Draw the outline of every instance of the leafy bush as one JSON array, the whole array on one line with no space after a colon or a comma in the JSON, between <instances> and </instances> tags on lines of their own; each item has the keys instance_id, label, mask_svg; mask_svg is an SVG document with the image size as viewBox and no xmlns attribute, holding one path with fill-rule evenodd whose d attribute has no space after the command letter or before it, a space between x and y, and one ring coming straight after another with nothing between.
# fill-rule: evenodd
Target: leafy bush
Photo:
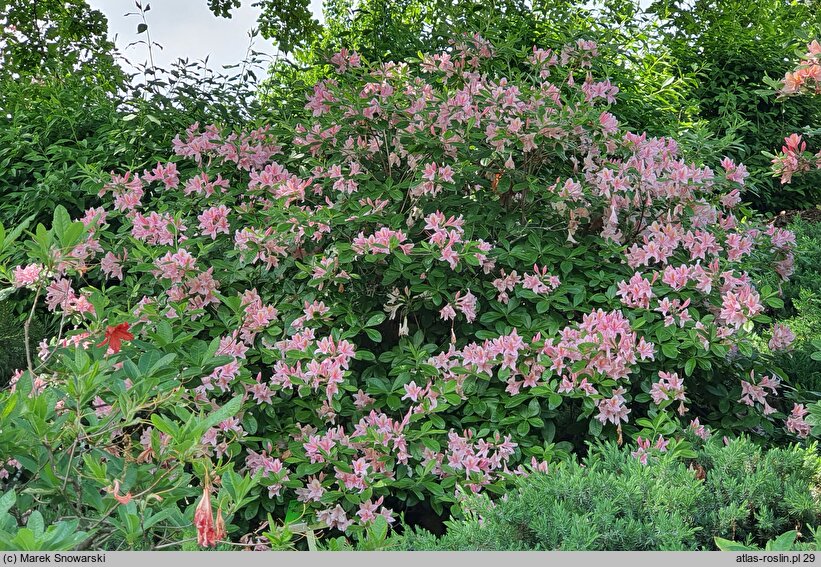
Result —
<instances>
[{"instance_id":1,"label":"leafy bush","mask_svg":"<svg viewBox=\"0 0 821 567\"><path fill-rule=\"evenodd\" d=\"M771 81L771 86L776 87L779 97L789 100L806 100L821 104L821 71L821 43L817 40L813 40L808 45L796 68L786 73L782 81ZM821 149L814 155L798 132L799 128L795 127L785 139L780 152L775 155L765 152L766 157L771 158L773 174L780 177L781 184L791 184L794 175L801 175L816 169L821 169ZM821 121L821 116L815 115L813 119L802 125L810 137L818 132L817 128ZM798 95L811 95L806 97Z\"/></svg>"},{"instance_id":2,"label":"leafy bush","mask_svg":"<svg viewBox=\"0 0 821 567\"><path fill-rule=\"evenodd\" d=\"M800 300L801 293L804 292L808 298L821 296L821 242L821 224L813 220L806 220L799 214L789 223L789 228L796 236L796 248L799 252L796 257L795 266L795 272L783 286L784 298L788 308L792 314L805 313L806 305L795 305L794 303Z\"/></svg>"},{"instance_id":3,"label":"leafy bush","mask_svg":"<svg viewBox=\"0 0 821 567\"><path fill-rule=\"evenodd\" d=\"M777 140L818 122L821 117L821 101L808 98L777 100L767 83L769 77L783 76L784 60L803 38L821 34L821 13L812 3L783 0L724 0L720 1L654 0L647 11L657 14L663 27L662 36L683 73L695 73L698 79L691 93L692 100L698 105L697 117L707 121L709 130L720 138L728 135L737 138L738 144L729 145L724 152L736 161L743 161L750 171L749 198L761 209L778 211L788 208L806 208L818 201L817 184L810 179L799 180L787 187L782 186L768 174L770 158L765 155Z\"/></svg>"},{"instance_id":4,"label":"leafy bush","mask_svg":"<svg viewBox=\"0 0 821 567\"><path fill-rule=\"evenodd\" d=\"M774 286L792 272L792 233L763 223L739 203L745 168L726 159L717 171L682 161L673 140L623 132L608 109L619 89L589 72L598 46L585 40L552 51L499 49L474 35L456 39L451 50L408 64L369 65L353 52L340 52L330 60L339 76L317 84L308 96L309 122L281 121L250 132L195 125L174 142L176 157L149 170L115 174L100 192L101 203L77 220L57 206L49 229L39 224L25 245L26 263L2 269L20 301L43 302L65 326L37 350L41 358L16 375L7 419L31 419L2 447L25 466L24 482L51 490L56 506L93 506L95 513L123 519L104 528L130 545L168 540L191 515L198 482L207 487L206 470L220 480L226 533L251 537L268 518L303 519L342 531L364 531L374 520L425 502L441 515L465 491L504 493L517 476L583 446L586 438L671 437L683 422L706 438L705 424L728 432L755 431L777 439L806 434L802 416L784 419L790 408L772 396L780 388L767 352L754 352L755 327L772 323L764 308L783 306ZM160 484L162 522L148 534L133 507L66 481L78 478L94 487L124 485L144 507ZM688 455L688 441L669 441L671 454ZM94 428L94 449L82 448Z\"/></svg>"},{"instance_id":5,"label":"leafy bush","mask_svg":"<svg viewBox=\"0 0 821 567\"><path fill-rule=\"evenodd\" d=\"M535 474L520 480L516 490L493 502L484 496L469 497L461 507L469 512L466 519L448 521L448 533L440 539L424 531L407 531L398 546L407 550L662 550L710 548L714 535L718 541L723 536L761 542L798 522L819 522L821 506L818 494L821 466L815 445L807 450L795 448L764 451L742 437L725 446L720 442L707 442L690 468L674 457L656 452L646 466L628 452L609 445L595 449L581 465L573 461L551 467L547 474Z\"/></svg>"},{"instance_id":6,"label":"leafy bush","mask_svg":"<svg viewBox=\"0 0 821 567\"><path fill-rule=\"evenodd\" d=\"M17 520L11 512L17 501L15 491L9 491L0 496L0 550L27 551L55 551L70 550L81 544L88 534L77 530L79 520L60 521L53 525L45 526L43 517L40 511L36 510L25 512L25 527L20 527ZM20 509L14 511L19 519Z\"/></svg>"},{"instance_id":7,"label":"leafy bush","mask_svg":"<svg viewBox=\"0 0 821 567\"><path fill-rule=\"evenodd\" d=\"M787 395L797 403L811 404L821 398L821 357L816 353L820 350L815 343L820 339L821 317L821 272L818 267L821 260L821 226L810 215L813 211L807 211L806 215L810 220L804 220L805 214L796 216L789 225L789 229L796 234L796 255L795 272L782 287L785 307L781 313L786 316L781 321L788 326L795 338L789 348L774 352L773 365L785 379L790 388ZM761 347L770 340L772 334L764 334Z\"/></svg>"},{"instance_id":8,"label":"leafy bush","mask_svg":"<svg viewBox=\"0 0 821 567\"><path fill-rule=\"evenodd\" d=\"M69 207L72 214L80 214L94 202L100 179L123 164L139 169L155 165L169 146L175 134L197 120L218 120L230 124L243 124L248 118L249 86L240 76L230 77L204 74L201 66L179 62L171 71L158 72L150 82L132 87L123 82L100 82L81 75L30 77L2 81L2 105L8 111L0 117L0 194L3 198L0 208L0 221L8 226L32 215L39 221L47 221L58 204Z\"/></svg>"}]
</instances>

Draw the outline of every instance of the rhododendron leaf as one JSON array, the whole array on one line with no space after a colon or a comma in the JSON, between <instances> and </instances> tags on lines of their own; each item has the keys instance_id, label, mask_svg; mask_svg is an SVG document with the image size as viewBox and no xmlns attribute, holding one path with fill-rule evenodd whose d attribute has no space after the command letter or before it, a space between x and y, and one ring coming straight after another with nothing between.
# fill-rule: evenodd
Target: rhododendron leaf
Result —
<instances>
[{"instance_id":1,"label":"rhododendron leaf","mask_svg":"<svg viewBox=\"0 0 821 567\"><path fill-rule=\"evenodd\" d=\"M668 342L662 345L662 351L665 356L671 359L676 359L678 355L678 349L677 345L672 344Z\"/></svg>"},{"instance_id":2,"label":"rhododendron leaf","mask_svg":"<svg viewBox=\"0 0 821 567\"><path fill-rule=\"evenodd\" d=\"M5 492L0 498L0 517L6 515L11 508L15 505L16 501L16 493L13 487Z\"/></svg>"},{"instance_id":3,"label":"rhododendron leaf","mask_svg":"<svg viewBox=\"0 0 821 567\"><path fill-rule=\"evenodd\" d=\"M784 307L784 301L776 296L773 296L766 299L765 303L769 306L776 309L780 309Z\"/></svg>"},{"instance_id":4,"label":"rhododendron leaf","mask_svg":"<svg viewBox=\"0 0 821 567\"><path fill-rule=\"evenodd\" d=\"M296 476L300 478L314 474L324 468L324 463L302 463L297 466L296 471Z\"/></svg>"},{"instance_id":5,"label":"rhododendron leaf","mask_svg":"<svg viewBox=\"0 0 821 567\"><path fill-rule=\"evenodd\" d=\"M256 418L250 413L248 412L243 415L242 422L243 427L248 434L253 435L257 432L258 426Z\"/></svg>"},{"instance_id":6,"label":"rhododendron leaf","mask_svg":"<svg viewBox=\"0 0 821 567\"><path fill-rule=\"evenodd\" d=\"M236 415L242 406L243 396L236 396L210 415L204 418L198 425L198 429L204 431L225 420Z\"/></svg>"},{"instance_id":7,"label":"rhododendron leaf","mask_svg":"<svg viewBox=\"0 0 821 567\"><path fill-rule=\"evenodd\" d=\"M746 551L754 551L758 548L743 545L743 544L733 541L725 539L718 537L714 538L716 546L721 551L729 551L733 552Z\"/></svg>"},{"instance_id":8,"label":"rhododendron leaf","mask_svg":"<svg viewBox=\"0 0 821 567\"><path fill-rule=\"evenodd\" d=\"M71 219L68 212L65 207L61 205L57 205L53 211L52 229L54 233L61 242L65 236L67 230L71 223Z\"/></svg>"},{"instance_id":9,"label":"rhododendron leaf","mask_svg":"<svg viewBox=\"0 0 821 567\"><path fill-rule=\"evenodd\" d=\"M365 326L368 327L372 327L376 326L380 324L385 320L386 316L384 313L376 313L369 318Z\"/></svg>"},{"instance_id":10,"label":"rhododendron leaf","mask_svg":"<svg viewBox=\"0 0 821 567\"><path fill-rule=\"evenodd\" d=\"M594 418L589 421L588 431L591 436L598 438L602 431L602 423Z\"/></svg>"},{"instance_id":11,"label":"rhododendron leaf","mask_svg":"<svg viewBox=\"0 0 821 567\"><path fill-rule=\"evenodd\" d=\"M150 420L156 429L172 437L172 438L179 437L179 427L167 418L156 414L151 414Z\"/></svg>"},{"instance_id":12,"label":"rhododendron leaf","mask_svg":"<svg viewBox=\"0 0 821 567\"><path fill-rule=\"evenodd\" d=\"M691 376L695 368L696 364L696 359L694 358L689 358L685 364L684 371L687 376Z\"/></svg>"},{"instance_id":13,"label":"rhododendron leaf","mask_svg":"<svg viewBox=\"0 0 821 567\"><path fill-rule=\"evenodd\" d=\"M123 366L122 367L127 377L133 382L139 380L143 373L135 363L129 359L126 359L122 361Z\"/></svg>"},{"instance_id":14,"label":"rhododendron leaf","mask_svg":"<svg viewBox=\"0 0 821 567\"><path fill-rule=\"evenodd\" d=\"M363 349L358 349L356 352L355 357L357 360L368 361L375 361L376 359L375 355L371 352Z\"/></svg>"}]
</instances>

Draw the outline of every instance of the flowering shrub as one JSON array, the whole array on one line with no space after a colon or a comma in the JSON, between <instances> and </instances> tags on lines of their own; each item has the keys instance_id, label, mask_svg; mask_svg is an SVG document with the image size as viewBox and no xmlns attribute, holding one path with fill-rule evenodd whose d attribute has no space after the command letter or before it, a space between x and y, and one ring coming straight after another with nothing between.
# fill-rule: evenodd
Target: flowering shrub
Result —
<instances>
[{"instance_id":1,"label":"flowering shrub","mask_svg":"<svg viewBox=\"0 0 821 567\"><path fill-rule=\"evenodd\" d=\"M99 510L146 504L160 480L180 513L192 514L198 493L183 465L192 461L203 486L222 478L217 515L199 511L200 542L215 543L217 534L243 533L247 544L266 545L252 534L265 519L301 517L344 532L362 530L380 516L390 523L404 509L426 500L440 513L464 491L503 493L515 477L546 468L553 456L581 446L587 435L624 439L626 434L678 454L688 454L687 441L672 438L679 421L704 438L715 429L785 435L786 408L778 400L780 380L752 348L753 327L772 323L764 309L781 305L778 286L793 271L792 233L757 221L740 203L747 170L726 158L715 170L679 159L676 142L623 131L609 110L619 88L588 71L598 49L592 41L524 54L500 52L477 35L455 42L450 50L410 63L370 66L355 53L342 51L333 60L339 76L314 85L303 116L243 133L195 124L174 141L174 158L143 172L115 172L99 193L100 203L75 222L58 207L51 230L39 225L26 246L27 260L4 271L15 293L30 292L35 310L42 300L59 322L57 336L43 343L13 380L16 396L51 419L69 419L67 466L90 467L98 484L112 487ZM95 427L94 450L122 464L108 470L73 461L76 446L85 441ZM47 444L39 461L22 462L28 479L57 456ZM786 346L789 333L776 327L773 347ZM789 431L803 433L793 412ZM119 495L117 478L132 494Z\"/></svg>"},{"instance_id":2,"label":"flowering shrub","mask_svg":"<svg viewBox=\"0 0 821 567\"><path fill-rule=\"evenodd\" d=\"M779 87L778 93L780 97L789 97L801 95L821 95L821 45L816 39L807 45L807 51L795 69L786 73L782 82L775 85ZM790 183L793 175L807 172L813 169L821 168L821 149L814 155L807 148L807 144L802 135L794 133L785 138L781 151L772 157L773 169L774 174L779 176L782 184Z\"/></svg>"}]
</instances>

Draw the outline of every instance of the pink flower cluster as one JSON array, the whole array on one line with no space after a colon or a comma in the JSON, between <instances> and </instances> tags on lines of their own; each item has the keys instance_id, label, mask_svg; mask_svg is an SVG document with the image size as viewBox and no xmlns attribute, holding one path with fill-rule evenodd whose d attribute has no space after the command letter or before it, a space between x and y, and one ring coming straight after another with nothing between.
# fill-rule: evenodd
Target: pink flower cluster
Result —
<instances>
[{"instance_id":1,"label":"pink flower cluster","mask_svg":"<svg viewBox=\"0 0 821 567\"><path fill-rule=\"evenodd\" d=\"M19 288L32 285L36 283L40 280L43 269L43 266L38 264L31 264L24 267L22 266L17 266L14 271L13 278L13 284L15 288Z\"/></svg>"},{"instance_id":2,"label":"pink flower cluster","mask_svg":"<svg viewBox=\"0 0 821 567\"><path fill-rule=\"evenodd\" d=\"M414 246L413 242L407 242L407 235L401 231L384 227L367 237L361 231L352 243L352 249L358 254L390 254L393 248L397 248L406 255L410 253Z\"/></svg>"},{"instance_id":3,"label":"pink flower cluster","mask_svg":"<svg viewBox=\"0 0 821 567\"><path fill-rule=\"evenodd\" d=\"M660 381L654 383L651 389L650 394L654 403L658 405L667 400L677 400L682 402L686 401L684 382L675 372L670 373L659 370Z\"/></svg>"},{"instance_id":4,"label":"pink flower cluster","mask_svg":"<svg viewBox=\"0 0 821 567\"><path fill-rule=\"evenodd\" d=\"M785 74L780 92L780 96L792 96L802 94L821 95L821 45L816 39L807 45L808 50L798 65L796 69ZM789 183L794 174L809 171L812 167L821 168L821 150L813 156L810 152L806 151L806 143L799 134L792 134L785 138L785 143L782 147L781 151L772 158L773 172L781 177L781 183Z\"/></svg>"},{"instance_id":5,"label":"pink flower cluster","mask_svg":"<svg viewBox=\"0 0 821 567\"><path fill-rule=\"evenodd\" d=\"M94 314L95 310L93 306L85 295L77 295L72 286L70 280L60 277L58 277L47 286L46 304L49 310L53 311L59 308L67 314L83 314L87 313Z\"/></svg>"},{"instance_id":6,"label":"pink flower cluster","mask_svg":"<svg viewBox=\"0 0 821 567\"><path fill-rule=\"evenodd\" d=\"M766 416L777 411L767 403L766 396L767 396L766 389L769 389L773 394L777 394L777 391L780 386L780 380L776 375L763 377L758 384L753 384L752 382L741 380L742 397L738 401L749 406L754 406L755 403L760 403L763 407L763 412ZM755 378L751 371L751 379Z\"/></svg>"},{"instance_id":7,"label":"pink flower cluster","mask_svg":"<svg viewBox=\"0 0 821 567\"><path fill-rule=\"evenodd\" d=\"M649 281L640 273L636 272L629 281L623 281L618 284L618 290L617 295L619 295L623 304L629 307L634 307L647 309L650 305L650 299L654 297L652 286L653 282Z\"/></svg>"},{"instance_id":8,"label":"pink flower cluster","mask_svg":"<svg viewBox=\"0 0 821 567\"><path fill-rule=\"evenodd\" d=\"M180 242L186 240L184 233L187 228L182 223L182 221L175 219L168 213L164 213L150 212L147 217L138 212L135 212L132 219L132 229L131 233L133 237L152 245L174 245L176 239Z\"/></svg>"},{"instance_id":9,"label":"pink flower cluster","mask_svg":"<svg viewBox=\"0 0 821 567\"><path fill-rule=\"evenodd\" d=\"M639 460L642 465L647 465L651 447L651 439L645 439L640 436L637 439L637 450L632 452L630 455ZM661 453L666 452L669 444L669 440L665 440L660 434L652 448Z\"/></svg>"},{"instance_id":10,"label":"pink flower cluster","mask_svg":"<svg viewBox=\"0 0 821 567\"><path fill-rule=\"evenodd\" d=\"M808 411L803 404L796 404L795 403L790 415L786 421L787 430L801 438L805 438L809 436L811 429L810 425L803 419L808 413Z\"/></svg>"},{"instance_id":11,"label":"pink flower cluster","mask_svg":"<svg viewBox=\"0 0 821 567\"><path fill-rule=\"evenodd\" d=\"M773 326L771 338L768 344L769 348L774 351L784 351L789 350L796 337L795 335L787 325L781 323L777 323Z\"/></svg>"}]
</instances>

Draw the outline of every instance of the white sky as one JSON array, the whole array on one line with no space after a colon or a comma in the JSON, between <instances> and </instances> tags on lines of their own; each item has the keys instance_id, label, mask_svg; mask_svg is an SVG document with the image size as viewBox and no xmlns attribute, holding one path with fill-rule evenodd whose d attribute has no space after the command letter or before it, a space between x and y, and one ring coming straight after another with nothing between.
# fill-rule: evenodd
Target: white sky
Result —
<instances>
[{"instance_id":1,"label":"white sky","mask_svg":"<svg viewBox=\"0 0 821 567\"><path fill-rule=\"evenodd\" d=\"M149 4L151 9L145 15L152 41L160 44L164 49L154 48L154 62L158 67L168 69L171 62L187 57L191 61L202 60L210 54L208 65L213 71L221 71L223 65L240 63L244 59L249 43L248 31L254 26L261 9L252 7L254 0L242 0L242 7L233 11L232 19L218 18L209 10L206 0L142 0L144 6ZM138 24L142 21L139 15L124 17L126 13L138 11L133 0L87 0L90 6L103 12L108 19L109 27L109 37L116 40L117 47L133 63L138 64L149 60L146 45L136 45L126 48L129 43L146 39L146 34L136 34ZM271 42L257 36L253 49L273 56L276 51ZM321 22L321 0L311 0L311 10Z\"/></svg>"}]
</instances>

